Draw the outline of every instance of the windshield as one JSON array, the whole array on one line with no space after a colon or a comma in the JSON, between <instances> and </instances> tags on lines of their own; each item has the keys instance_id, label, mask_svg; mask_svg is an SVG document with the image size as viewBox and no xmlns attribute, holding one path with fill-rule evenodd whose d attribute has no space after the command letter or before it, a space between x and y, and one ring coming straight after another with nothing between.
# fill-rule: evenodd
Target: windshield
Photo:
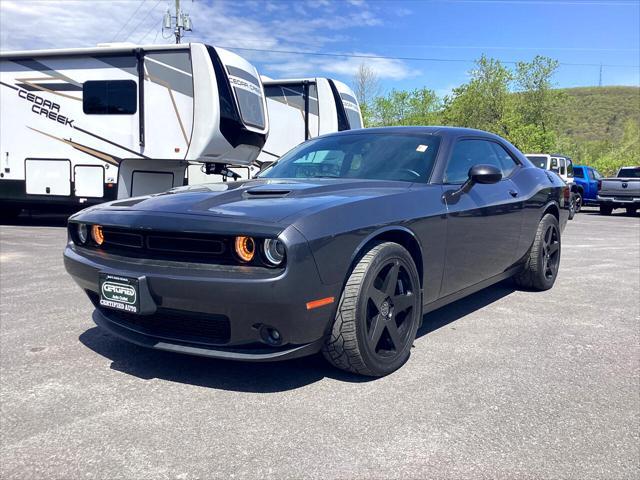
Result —
<instances>
[{"instance_id":1,"label":"windshield","mask_svg":"<svg viewBox=\"0 0 640 480\"><path fill-rule=\"evenodd\" d=\"M547 158L549 157L541 156L527 156L527 157L536 167L547 170Z\"/></svg>"},{"instance_id":2,"label":"windshield","mask_svg":"<svg viewBox=\"0 0 640 480\"><path fill-rule=\"evenodd\" d=\"M440 138L436 136L417 134L360 133L345 135L334 135L305 142L282 157L270 168L258 176L262 178L345 178L391 180L413 182L426 182L431 173L439 144Z\"/></svg>"},{"instance_id":3,"label":"windshield","mask_svg":"<svg viewBox=\"0 0 640 480\"><path fill-rule=\"evenodd\" d=\"M618 177L627 178L640 178L640 167L635 167L633 168L621 168L618 174Z\"/></svg>"}]
</instances>

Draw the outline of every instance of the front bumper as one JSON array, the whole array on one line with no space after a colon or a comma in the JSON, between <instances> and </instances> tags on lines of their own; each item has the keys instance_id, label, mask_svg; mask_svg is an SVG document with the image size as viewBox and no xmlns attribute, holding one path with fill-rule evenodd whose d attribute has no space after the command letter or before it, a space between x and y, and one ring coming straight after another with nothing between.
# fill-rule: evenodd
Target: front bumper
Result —
<instances>
[{"instance_id":1,"label":"front bumper","mask_svg":"<svg viewBox=\"0 0 640 480\"><path fill-rule=\"evenodd\" d=\"M93 318L96 324L115 335L130 342L150 348L224 359L259 361L279 360L309 355L318 352L332 324L340 292L340 285L326 285L322 283L306 240L296 231L289 235L296 238L288 250L288 268L276 270L266 268L185 263L122 257L76 246L70 241L64 252L65 269L88 295L96 307ZM145 315L126 314L100 306L98 300L99 272L138 278L144 287L140 294L144 302L152 306ZM336 300L331 304L312 310L306 308L306 302L333 296ZM275 344L264 336L265 328L276 329L280 334L280 341Z\"/></svg>"}]
</instances>

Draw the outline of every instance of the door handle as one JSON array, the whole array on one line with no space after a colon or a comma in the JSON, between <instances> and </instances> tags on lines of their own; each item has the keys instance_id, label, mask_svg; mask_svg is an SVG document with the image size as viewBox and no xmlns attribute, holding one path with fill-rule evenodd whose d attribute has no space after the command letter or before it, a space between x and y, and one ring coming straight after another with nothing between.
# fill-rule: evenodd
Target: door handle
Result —
<instances>
[{"instance_id":1,"label":"door handle","mask_svg":"<svg viewBox=\"0 0 640 480\"><path fill-rule=\"evenodd\" d=\"M515 190L509 190L509 194L513 197L517 197L519 193Z\"/></svg>"}]
</instances>

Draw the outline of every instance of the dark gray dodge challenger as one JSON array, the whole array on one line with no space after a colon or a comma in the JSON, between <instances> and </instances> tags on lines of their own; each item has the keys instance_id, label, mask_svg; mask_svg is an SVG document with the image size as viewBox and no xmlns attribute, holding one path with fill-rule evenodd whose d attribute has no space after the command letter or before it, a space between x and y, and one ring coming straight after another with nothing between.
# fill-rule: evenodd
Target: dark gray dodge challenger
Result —
<instances>
[{"instance_id":1,"label":"dark gray dodge challenger","mask_svg":"<svg viewBox=\"0 0 640 480\"><path fill-rule=\"evenodd\" d=\"M145 347L224 359L270 361L310 355L320 351L334 366L364 375L383 376L405 364L424 314L510 276L524 289L545 290L553 286L560 262L561 235L568 218L570 189L553 173L534 167L520 151L500 137L477 130L437 127L395 127L348 131L317 138L295 148L254 180L183 187L160 194L116 201L84 210L69 219L69 239L64 255L66 269L95 305L94 322L117 337Z\"/></svg>"}]
</instances>

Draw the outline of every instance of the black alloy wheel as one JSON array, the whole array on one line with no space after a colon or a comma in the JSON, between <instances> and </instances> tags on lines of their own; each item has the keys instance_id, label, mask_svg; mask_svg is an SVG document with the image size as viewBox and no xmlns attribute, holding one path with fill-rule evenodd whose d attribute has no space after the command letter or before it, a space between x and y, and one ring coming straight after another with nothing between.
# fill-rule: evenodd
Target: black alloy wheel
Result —
<instances>
[{"instance_id":1,"label":"black alloy wheel","mask_svg":"<svg viewBox=\"0 0 640 480\"><path fill-rule=\"evenodd\" d=\"M422 302L420 281L415 263L407 250L397 243L386 242L373 245L356 264L344 288L332 329L323 348L324 357L336 367L359 374L371 376L384 376L400 368L408 359L422 315Z\"/></svg>"},{"instance_id":2,"label":"black alloy wheel","mask_svg":"<svg viewBox=\"0 0 640 480\"><path fill-rule=\"evenodd\" d=\"M543 270L545 278L552 279L557 275L559 263L560 251L560 235L556 225L549 225L544 235L544 241L542 246L543 264Z\"/></svg>"}]
</instances>

